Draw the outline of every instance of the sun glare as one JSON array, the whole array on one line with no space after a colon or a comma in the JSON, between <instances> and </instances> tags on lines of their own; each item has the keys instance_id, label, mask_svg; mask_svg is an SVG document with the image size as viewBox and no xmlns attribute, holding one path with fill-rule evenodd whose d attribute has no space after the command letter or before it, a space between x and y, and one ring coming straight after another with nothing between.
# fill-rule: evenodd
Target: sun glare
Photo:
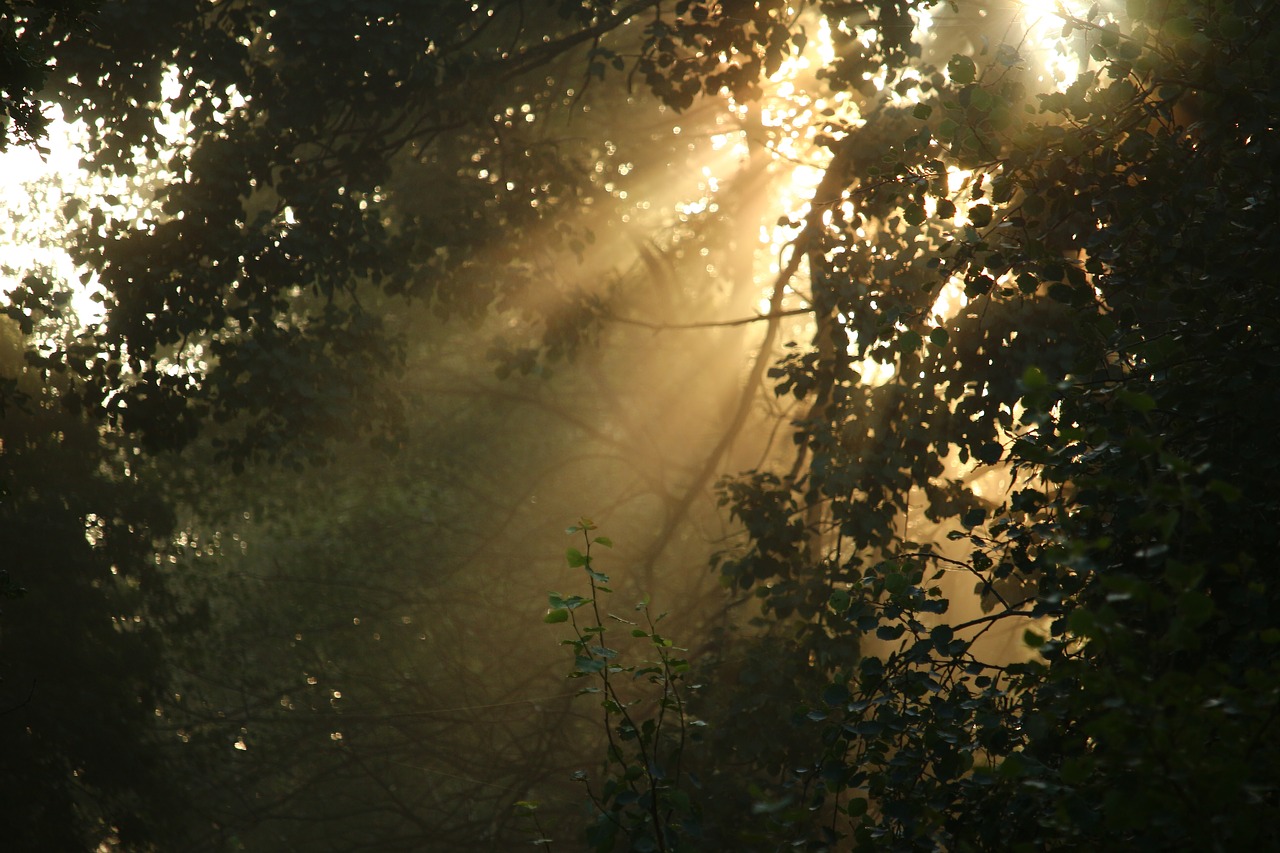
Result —
<instances>
[{"instance_id":1,"label":"sun glare","mask_svg":"<svg viewBox=\"0 0 1280 853\"><path fill-rule=\"evenodd\" d=\"M764 152L770 162L769 203L784 216L758 226L755 279L760 291L756 308L762 313L769 311L770 293L784 249L797 234L791 223L804 220L833 153L818 141L837 140L862 123L849 92L826 92L816 73L836 58L828 18L818 17L808 27L811 36L803 51L785 58L758 101L743 104L729 96L709 145L714 155L699 171L695 196L676 201L674 207L681 220L717 210L720 186L753 159L753 152ZM101 291L90 271L76 268L63 245L77 213L100 212L110 220L140 223L156 215L142 200L141 177L128 186L108 186L79 167L84 131L54 112L43 156L30 148L10 150L0 157L0 199L10 213L0 237L0 293L11 291L30 271L45 274L71 289L75 323L83 328L102 319ZM1082 70L1081 30L1064 23L1090 14L1060 0L1024 0L1007 8L1004 41L989 61L1015 56L1047 88L1068 86ZM946 25L944 12L916 9L911 12L920 34ZM187 138L185 116L167 114L159 129L172 141ZM783 310L804 306L803 282L791 282L786 291ZM963 296L947 293L934 310L944 316L962 306ZM181 85L176 68L166 75L162 92L166 98L178 95ZM951 190L958 195L973 176L953 169L949 177ZM231 91L223 101L226 113L245 107L245 99ZM141 172L160 182L173 178L151 163ZM1000 25L1000 11L990 13L993 33ZM913 90L900 97L905 103L919 97ZM859 35L865 40L875 37L870 28ZM846 215L852 213L852 201L843 201ZM882 90L885 81L871 80Z\"/></svg>"},{"instance_id":2,"label":"sun glare","mask_svg":"<svg viewBox=\"0 0 1280 853\"><path fill-rule=\"evenodd\" d=\"M189 135L189 118L165 108L155 126L162 139L170 141L158 159L151 159L140 147L133 150L136 174L109 178L88 171L80 166L88 135L82 122L66 122L58 105L47 107L48 129L39 152L32 147L13 148L0 155L0 202L8 214L0 228L0 295L9 293L29 274L47 276L55 286L69 289L73 330L90 327L103 320L102 290L93 271L75 265L66 248L72 231L98 212L107 221L142 225L160 215L147 201L148 183L172 180L174 176L163 167ZM177 97L182 87L177 67L170 69L162 81L162 97L167 101ZM226 111L242 108L247 102L233 90L227 96Z\"/></svg>"},{"instance_id":3,"label":"sun glare","mask_svg":"<svg viewBox=\"0 0 1280 853\"><path fill-rule=\"evenodd\" d=\"M745 124L755 108L778 176L773 186L775 208L786 213L776 224L761 224L759 238L763 256L756 278L760 291L756 308L762 314L769 310L773 278L778 274L784 249L796 234L790 222L802 221L809 211L816 190L832 158L832 152L816 142L821 132L838 139L862 122L847 92L821 97L815 70L833 61L835 53L828 19L821 18L805 51L787 58L768 84L763 98L753 106L729 101L729 109ZM997 49L988 43L980 46L991 54L988 61L1027 68L1040 87L1066 89L1086 66L1086 51L1073 39L1068 20L1083 18L1090 13L1062 0L1030 0L1014 4L1005 24L1004 42ZM945 287L932 309L932 322L939 323L961 311L968 301L959 282ZM952 167L948 169L948 188L956 199L960 218L979 201L966 198L964 192L975 179L973 172ZM892 376L892 367L868 361L862 373L871 382L884 382ZM928 10L912 10L918 33L925 34L935 26L935 16ZM788 287L783 309L793 307L801 297L794 284ZM903 95L889 93L890 99L910 103L920 97L914 89ZM872 79L877 89L884 91L885 79ZM874 39L873 30L861 32L862 40ZM999 26L998 14L991 15L993 25ZM852 208L852 202L846 198L841 206Z\"/></svg>"},{"instance_id":4,"label":"sun glare","mask_svg":"<svg viewBox=\"0 0 1280 853\"><path fill-rule=\"evenodd\" d=\"M1072 37L1074 28L1069 25L1069 19L1083 19L1088 13L1088 4L1068 3L1063 0L1022 0L1020 17L1026 33L1020 52L1025 54L1030 65L1037 75L1037 82L1047 88L1064 89L1072 84L1087 65L1087 52L1081 49Z\"/></svg>"},{"instance_id":5,"label":"sun glare","mask_svg":"<svg viewBox=\"0 0 1280 853\"><path fill-rule=\"evenodd\" d=\"M92 325L102 318L101 291L94 277L77 268L62 244L63 232L57 211L73 211L85 202L88 192L79 163L84 135L82 127L62 121L60 108L54 107L49 110L51 120L46 138L42 140L43 154L30 147L11 149L0 156L0 203L7 212L0 233L0 294L11 292L27 274L47 275L57 283L80 282L73 290L71 307L80 326Z\"/></svg>"}]
</instances>

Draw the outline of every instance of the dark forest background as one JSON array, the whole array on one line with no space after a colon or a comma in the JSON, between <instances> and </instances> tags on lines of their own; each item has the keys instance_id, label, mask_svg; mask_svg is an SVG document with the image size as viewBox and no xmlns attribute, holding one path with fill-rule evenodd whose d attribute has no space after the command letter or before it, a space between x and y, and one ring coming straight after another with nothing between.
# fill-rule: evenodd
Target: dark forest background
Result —
<instances>
[{"instance_id":1,"label":"dark forest background","mask_svg":"<svg viewBox=\"0 0 1280 853\"><path fill-rule=\"evenodd\" d=\"M769 850L1262 850L1274 845L1280 683L1274 425L1280 412L1277 6L1267 0L1129 0L1082 7L928 0L7 0L0 5L0 166L8 177L70 144L79 165L10 191L0 319L0 847L26 851Z\"/></svg>"}]
</instances>

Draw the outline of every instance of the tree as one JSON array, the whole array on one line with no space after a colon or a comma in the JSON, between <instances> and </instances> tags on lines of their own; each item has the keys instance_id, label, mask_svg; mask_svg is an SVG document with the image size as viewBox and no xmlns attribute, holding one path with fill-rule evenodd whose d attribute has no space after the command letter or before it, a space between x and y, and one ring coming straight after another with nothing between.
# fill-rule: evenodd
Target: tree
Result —
<instances>
[{"instance_id":1,"label":"tree","mask_svg":"<svg viewBox=\"0 0 1280 853\"><path fill-rule=\"evenodd\" d=\"M524 651L522 619L489 625L472 600L535 609L544 582L531 574L532 590L473 570L475 558L522 563L545 546L510 544L509 519L524 522L529 497L574 491L640 507L630 524L660 531L636 558L649 580L682 572L691 507L715 469L680 463L720 404L713 360L732 370L732 355L706 343L683 384L636 377L657 387L644 401L619 401L617 372L689 358L692 350L637 324L609 333L626 355L609 366L565 363L600 332L598 317L644 308L647 323L686 319L692 298L704 318L753 295L738 281L732 299L711 300L696 285L715 281L699 246L725 216L684 217L675 226L624 201L627 171L666 172L689 155L656 102L601 97L602 38L650 3L576 9L501 3L444 17L413 5L271 7L247 4L106 4L94 20L93 39L64 45L53 90L67 115L88 118L93 167L124 188L111 200L66 205L76 253L105 290L103 324L65 334L67 288L46 276L31 277L8 298L39 370L72 376L51 398L98 423L104 434L137 450L130 474L156 489L179 519L169 545L148 542L170 566L176 600L202 617L190 634L167 636L158 736L175 765L173 789L184 793L185 846L347 849L354 844L507 848L513 842L508 802L568 766L555 724L562 702L531 687L555 652ZM457 709L501 704L525 711L531 694L548 707L530 723L464 728ZM648 447L643 463L627 457L656 430L699 429L669 460ZM631 111L652 124L616 145L612 121ZM190 131L190 147L169 153L156 121ZM647 220L635 240L590 241L629 220ZM644 468L650 461L690 482L682 494ZM707 594L708 578L691 575L679 584L691 602ZM369 101L368 76L388 79L383 107ZM281 466L329 462L280 485ZM477 648L482 641L508 648L500 669ZM475 471L485 464L518 473L485 484ZM614 493L592 481L601 470L620 485ZM195 56L193 67L170 66L172 56ZM461 332L440 319L471 321ZM318 514L313 495L331 498Z\"/></svg>"},{"instance_id":2,"label":"tree","mask_svg":"<svg viewBox=\"0 0 1280 853\"><path fill-rule=\"evenodd\" d=\"M921 62L887 71L898 96L917 91L920 103L895 106L891 97L842 141L791 246L808 263L816 333L775 368L779 391L810 403L796 427L799 456L784 475L758 471L724 484L724 499L749 534L743 549L721 563L728 580L759 593L773 643L752 648L750 684L703 712L722 724L705 761L746 781L720 812L736 847L847 843L871 849L1166 848L1188 840L1216 850L1258 844L1274 812L1274 776L1251 758L1263 745L1275 709L1270 586L1255 573L1270 546L1238 507L1267 507L1269 461L1226 436L1260 433L1273 408L1265 391L1250 414L1239 413L1239 388L1265 380L1272 355L1270 295L1254 290L1270 257L1263 221L1245 213L1270 196L1274 96L1249 10L1131 7L1132 21L1065 14L1065 31L1080 30L1094 63L1069 86L1037 96L1039 119L1015 120L1027 96L1018 45L1004 44L986 68L957 53L941 68ZM771 741L751 739L766 703L743 704L765 684L770 700L792 696L795 725L770 717ZM980 640L999 623L1022 629L1035 654L1021 660ZM950 572L975 581L982 611L965 613ZM856 367L866 356L895 368L887 383L865 382ZM955 316L934 309L949 284L962 285L968 302ZM973 175L960 195L946 181L948 172ZM740 817L753 798L760 821L743 827ZM838 61L827 79L857 86ZM884 51L885 60L902 66L915 51ZM780 272L779 287L800 269L796 260ZM713 807L726 791L702 794ZM1197 738L1204 750L1175 746Z\"/></svg>"},{"instance_id":3,"label":"tree","mask_svg":"<svg viewBox=\"0 0 1280 853\"><path fill-rule=\"evenodd\" d=\"M25 3L6 3L0 15L0 86L4 91L2 111L3 127L0 131L0 151L4 151L13 143L40 148L48 123L43 96L48 75L59 46L69 40L77 40L84 35L88 20L98 5L97 0L35 0Z\"/></svg>"},{"instance_id":4,"label":"tree","mask_svg":"<svg viewBox=\"0 0 1280 853\"><path fill-rule=\"evenodd\" d=\"M61 408L54 388L22 363L22 342L7 320L0 328L0 373L8 384L0 440L0 541L8 600L0 619L4 642L0 662L0 735L7 761L0 775L0 805L7 842L26 849L93 849L112 842L139 849L175 837L169 816L175 806L166 756L151 735L166 678L160 665L162 632L176 637L182 620L153 552L153 538L168 534L171 512L146 486L131 479L128 447L100 434L97 424Z\"/></svg>"},{"instance_id":5,"label":"tree","mask_svg":"<svg viewBox=\"0 0 1280 853\"><path fill-rule=\"evenodd\" d=\"M83 743L66 734L88 709L67 701L66 727L40 743L50 763L44 784L10 788L13 815L51 815L32 809L34 791L67 791L66 812L47 822L92 847L102 840L144 850L150 840L123 828L124 820L158 827L161 814L178 826L154 842L170 849L349 845L361 838L388 850L396 844L509 845L509 802L542 776L557 726L545 725L543 743L494 739L492 726L460 737L457 707L489 704L490 685L477 676L462 684L458 672L484 658L475 645L455 652L450 631L431 629L438 671L425 664L408 686L400 676L425 646L402 616L489 641L465 609L468 596L492 594L483 576L448 586L456 565L484 550L512 559L490 540L525 496L461 476L460 463L554 450L569 461L631 428L593 428L594 412L540 397L532 380L495 389L484 374L541 372L595 332L582 321L600 308L554 265L585 250L588 231L560 208L587 213L607 207L595 163L607 157L598 132L577 140L593 100L565 95L587 71L591 39L618 25L606 11L587 20L551 7L521 23L511 2L494 29L479 6L450 20L407 3L396 24L381 28L372 9L334 8L104 3L85 38L61 41L46 97L88 122L91 152L118 196L64 206L80 261L101 276L106 314L102 325L79 329L68 308L73 287L38 269L7 295L6 313L18 324L31 388L47 418L68 418L83 441L75 474L38 487L65 505L70 548L106 518L114 535L149 570L145 586L157 612L134 634L109 634L114 596L86 594L92 606L58 609L51 592L59 584L114 589L102 542L87 541L89 569L74 573L60 561L13 567L30 594L7 618L16 633L11 680L49 668L35 628L65 621L67 640L110 651L130 668L95 667L120 683L101 697L133 708L103 740L125 755L161 755L169 799L128 792L152 780L124 762L102 787L131 804L104 816L77 808ZM346 49L353 30L401 55L420 115L462 110L464 121L443 134L433 121L390 143L397 118L366 111L363 61L400 61L375 46L362 58ZM154 498L155 518L121 518L93 477L106 464L113 484ZM150 156L166 148L156 119L193 128L181 177ZM379 634L383 618L403 633L374 664L353 639L352 610ZM220 277L225 251L250 260L263 290L248 308L237 300L244 276ZM361 154L338 169L327 153L361 115L370 119ZM437 494L381 493L365 473L436 480ZM207 67L175 70L188 86L166 101L170 62L188 52ZM353 507L347 518L315 514L311 497L326 490ZM244 509L266 503L252 524L233 524L213 506L220 496ZM16 384L6 394L6 424L18 430L30 403ZM28 464L4 482L7 494L21 495L39 479L40 465ZM351 436L370 436L403 452L396 462L350 445ZM280 466L328 460L334 464L279 487ZM232 83L255 102L255 114L224 116ZM271 100L285 125L225 133L228 120L255 128ZM285 164L227 180L230 162L256 167L262 155ZM491 362L476 358L474 338L502 330ZM404 771L405 759L444 757L435 775ZM467 332L443 331L434 315L474 319ZM338 721L330 702L336 685L356 712ZM376 199L373 160L398 181ZM612 383L587 376L569 389L608 393ZM321 82L314 69L340 58L355 62ZM512 709L528 709L530 690L507 686ZM295 152L287 124L314 122ZM502 743L528 749L529 759L490 755ZM610 473L628 485L639 476L623 459ZM233 535L252 543L251 559L237 563ZM390 794L406 774L415 789L407 802ZM545 496L550 471L523 471ZM455 516L462 490L471 489L471 517ZM556 428L545 443L506 437L523 425L535 439ZM306 264L299 278L260 265ZM528 44L524 55L500 57L514 37ZM352 275L347 262L395 266ZM338 80L352 84L345 108L335 101ZM411 385L391 369L401 362L416 370ZM16 523L14 536L40 542L32 527ZM235 39L246 31L261 41L251 51ZM230 467L248 475L239 485L223 481ZM457 761L479 749L477 773ZM244 82L253 69L272 97ZM672 266L657 247L648 251L656 267ZM561 448L569 429L590 441ZM145 629L164 617L164 643ZM318 98L335 109L328 119L313 112ZM446 518L407 531L430 511ZM398 538L381 552L371 547L379 535ZM322 185L327 200L298 201ZM509 593L538 609L528 589ZM309 247L281 246L286 232ZM298 55L272 57L286 41ZM445 730L456 748L433 745ZM31 706L49 724L46 701ZM620 422L638 407L615 407ZM264 193L236 194L259 181ZM227 67L228 50L247 64Z\"/></svg>"},{"instance_id":6,"label":"tree","mask_svg":"<svg viewBox=\"0 0 1280 853\"><path fill-rule=\"evenodd\" d=\"M597 381L586 347L621 372L642 336L710 326L698 358L747 363L700 386L667 366L655 394L698 413L678 435L702 457L673 474L633 471L651 535L633 560L643 581L661 577L717 475L724 508L743 531L715 560L730 596L691 621L707 642L691 709L710 724L678 752L704 786L686 793L706 843L728 848L1002 849L1257 847L1274 816L1275 592L1267 571L1273 457L1258 439L1272 418L1275 122L1270 6L1168 0L1057 14L1072 77L1041 85L1026 26L997 7L822 1L483 2L442 10L414 3L102 3L88 36L56 41L48 96L88 123L94 168L137 184L137 217L105 204L66 211L79 232L74 251L102 282L106 319L70 340L47 334L59 290L37 277L9 295L8 315L44 350L31 354L57 401L164 470L197 460L202 473L328 459L386 473L351 438L414 450L404 468L448 458L522 460L561 446L507 433L516 404L552 415L562 440L629 453L649 422L615 402L643 385ZM283 732L247 746L241 782L255 803L215 806L242 822L211 844L416 845L480 796L463 785L424 823L426 793L396 763L428 729L383 727L378 715L429 695L366 683L370 726L332 752L289 764L290 749L339 719L331 704L314 700L313 719L225 717L230 688L280 706L296 656L311 654L343 680L361 670L354 631L333 627L319 652L288 646L290 621L338 615L347 602L266 593L288 581L351 580L381 515L419 508L409 488L342 477L352 514L315 518L303 497L336 480L304 469L280 513L243 532L265 543L296 531L296 553L277 565L219 557L218 567L268 569L265 584L210 590L237 607L219 628L247 657L182 709L227 749L228 720ZM766 281L755 276L765 177L781 157L810 157L819 167L808 204L776 210L788 235ZM737 177L683 206L633 176L642 167L672 183L675 164L734 134L747 145ZM817 150L788 148L791 128L754 104L772 76L805 51L824 65L804 87ZM367 561L394 585L352 593L388 618L404 603L404 555L392 548ZM454 365L430 347L477 336L449 389L510 408L426 406ZM306 793L343 790L364 778L342 820L281 831L292 817L325 818ZM753 420L791 424L792 447L745 448ZM461 429L424 429L447 449L412 445L412 427L456 418ZM467 431L472 424L502 433L500 453ZM459 846L478 831L470 817L449 824ZM174 152L155 121L188 128ZM539 391L533 380L554 372L567 395ZM252 658L254 624L278 647ZM226 525L207 509L188 532ZM621 115L644 116L656 130L629 129ZM662 217L622 195L645 192ZM610 391L577 409L583 389ZM168 484L170 502L199 498ZM505 386L477 378L491 365Z\"/></svg>"},{"instance_id":7,"label":"tree","mask_svg":"<svg viewBox=\"0 0 1280 853\"><path fill-rule=\"evenodd\" d=\"M393 429L397 411L394 398L365 398L359 391L400 361L402 342L362 300L423 298L444 315L475 316L498 300L517 298L522 282L484 276L455 258L510 240L548 216L586 203L583 175L558 168L567 154L536 143L544 131L503 113L512 95L524 100L522 118L558 108L572 82L547 75L570 51L598 40L653 3L564 5L553 12L524 15L521 4L501 0L445 12L416 4L383 4L105 3L94 17L93 39L69 39L59 51L50 90L68 118L87 121L89 160L107 174L141 178L154 200L135 219L101 207L74 212L82 232L76 259L96 270L107 295L105 325L61 358L79 367L87 353L104 353L85 374L84 401L158 448L180 447L211 419L239 423L224 439L229 456L297 453L299 436L317 435L361 411L370 431ZM172 117L202 131L175 153L158 125ZM510 192L485 180L459 183L458 170L504 178ZM413 187L450 188L456 198L417 194ZM518 184L539 198L541 211L513 188ZM578 240L561 228L541 240ZM563 348L552 326L545 346ZM506 152L524 147L529 158L506 158ZM441 212L465 208L473 212L461 218Z\"/></svg>"},{"instance_id":8,"label":"tree","mask_svg":"<svg viewBox=\"0 0 1280 853\"><path fill-rule=\"evenodd\" d=\"M807 261L814 334L773 369L777 390L809 404L796 423L797 460L777 473L758 471L724 483L724 501L746 528L746 542L720 564L727 580L758 593L773 647L754 651L752 683L702 713L722 725L706 760L745 781L720 814L742 850L803 843L873 849L1164 849L1184 843L1221 850L1261 844L1276 808L1268 732L1275 714L1274 585L1263 579L1271 545L1253 513L1271 505L1272 454L1252 444L1274 413L1269 387L1275 316L1263 268L1269 264L1275 94L1266 66L1265 11L1235 6L1131 3L1128 16L1062 13L1064 35L1076 30L1090 57L1069 87L1030 95L1020 44L1007 41L987 60L908 47L875 56L886 95L841 139L790 250ZM770 743L751 739L761 715L733 716L760 683L794 703L792 725L769 715ZM1020 658L982 641L999 624L1024 632L1035 652ZM835 87L866 87L860 64L837 59L825 76ZM887 382L866 382L858 364L865 358L894 368ZM817 3L837 33L853 6ZM882 36L905 10L869 7ZM964 288L958 313L940 307L948 286ZM983 608L971 611L956 577L969 580ZM758 822L742 825L743 804L754 799ZM1257 389L1256 405L1243 408L1242 388ZM958 194L947 175L968 176ZM778 283L800 271L795 259Z\"/></svg>"}]
</instances>

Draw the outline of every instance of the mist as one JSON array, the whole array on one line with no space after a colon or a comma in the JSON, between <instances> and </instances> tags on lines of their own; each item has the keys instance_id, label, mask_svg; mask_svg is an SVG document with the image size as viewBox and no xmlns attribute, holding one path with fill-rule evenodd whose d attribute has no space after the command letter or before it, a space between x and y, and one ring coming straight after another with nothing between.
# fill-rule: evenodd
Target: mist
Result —
<instances>
[{"instance_id":1,"label":"mist","mask_svg":"<svg viewBox=\"0 0 1280 853\"><path fill-rule=\"evenodd\" d=\"M1266 14L1253 8L1157 2L1071 6L676 0L345 4L119 0L27 6L7 14L0 305L0 734L6 841L33 851L761 850L1258 849L1274 824L1275 586L1268 577L1275 460L1260 444L1274 406L1274 103Z\"/></svg>"}]
</instances>

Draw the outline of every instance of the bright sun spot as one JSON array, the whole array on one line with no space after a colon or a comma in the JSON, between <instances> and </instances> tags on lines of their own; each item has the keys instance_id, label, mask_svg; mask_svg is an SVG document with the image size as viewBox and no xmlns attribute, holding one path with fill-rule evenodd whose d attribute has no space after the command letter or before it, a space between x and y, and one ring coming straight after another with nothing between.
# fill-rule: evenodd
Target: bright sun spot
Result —
<instances>
[{"instance_id":1,"label":"bright sun spot","mask_svg":"<svg viewBox=\"0 0 1280 853\"><path fill-rule=\"evenodd\" d=\"M1072 34L1064 26L1069 18L1082 19L1088 14L1089 5L1059 0L1024 0L1021 4L1021 20L1027 33L1020 52L1028 56L1030 66L1037 75L1037 80L1042 86L1064 89L1072 84L1086 65L1087 52L1073 43Z\"/></svg>"},{"instance_id":2,"label":"bright sun spot","mask_svg":"<svg viewBox=\"0 0 1280 853\"><path fill-rule=\"evenodd\" d=\"M70 288L73 325L82 328L94 325L103 318L102 291L93 272L76 266L66 248L71 230L94 212L99 212L108 220L139 225L157 216L145 200L147 183L172 180L174 176L138 149L134 151L137 175L107 179L83 169L80 162L87 137L83 124L66 122L58 106L45 109L50 120L46 138L41 141L43 153L29 147L13 148L0 155L0 202L8 214L0 225L0 295L10 292L30 273L48 277L55 286ZM166 162L178 149L179 141L189 138L190 121L166 108L156 126L163 139L173 140L173 147L161 153L160 162ZM181 85L177 68L171 68L162 81L162 96L166 101L179 96ZM227 111L244 107L246 101L233 91L227 95Z\"/></svg>"},{"instance_id":3,"label":"bright sun spot","mask_svg":"<svg viewBox=\"0 0 1280 853\"><path fill-rule=\"evenodd\" d=\"M758 102L746 105L728 97L721 131L710 137L714 160L700 169L697 196L675 204L682 220L718 208L716 198L729 169L741 168L757 149L766 152L771 162L770 203L786 214L779 222L759 225L756 282L762 291L757 308L763 313L769 310L769 295L784 249L797 233L788 223L803 221L833 153L818 142L823 135L837 140L863 123L848 92L826 93L816 73L836 58L828 20L821 16L810 29L812 36L802 52L786 57ZM79 167L84 128L65 122L53 108L44 156L29 148L12 150L0 156L0 198L9 214L0 233L0 293L10 292L27 273L41 273L71 288L75 323L86 327L102 319L102 292L91 272L77 268L63 246L77 212L99 211L110 220L141 223L156 215L141 200L141 178L126 186L108 186ZM1023 64L1047 87L1065 88L1080 73L1084 52L1063 23L1068 18L1080 19L1090 13L1059 0L1025 0L1012 6L1005 37ZM188 128L184 116L167 113L159 127L170 140L185 140ZM961 203L958 198L975 176L952 168L948 178L961 216L973 202ZM946 13L916 9L911 12L919 32L928 33ZM963 296L947 291L933 312L944 317L963 306ZM181 80L174 69L165 78L161 93L168 99L180 94ZM795 282L786 290L784 310L805 304ZM223 101L224 113L243 108L246 101L232 90ZM151 162L140 171L161 182L175 177ZM913 89L906 96L889 95L906 103L919 97ZM847 198L841 205L847 218L854 207ZM873 29L859 33L861 40L874 39ZM885 81L871 80L882 90Z\"/></svg>"},{"instance_id":4,"label":"bright sun spot","mask_svg":"<svg viewBox=\"0 0 1280 853\"><path fill-rule=\"evenodd\" d=\"M82 281L83 270L77 268L63 246L60 222L54 212L82 204L88 192L79 163L84 129L62 120L60 110L55 107L48 111L51 118L47 137L43 141L44 155L29 147L11 149L0 156L0 204L8 213L0 227L0 293L10 292L27 274L46 274L56 282L81 282L72 295L71 306L80 324L89 326L102 318L102 306L93 296L102 292L92 276Z\"/></svg>"}]
</instances>

